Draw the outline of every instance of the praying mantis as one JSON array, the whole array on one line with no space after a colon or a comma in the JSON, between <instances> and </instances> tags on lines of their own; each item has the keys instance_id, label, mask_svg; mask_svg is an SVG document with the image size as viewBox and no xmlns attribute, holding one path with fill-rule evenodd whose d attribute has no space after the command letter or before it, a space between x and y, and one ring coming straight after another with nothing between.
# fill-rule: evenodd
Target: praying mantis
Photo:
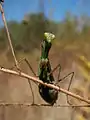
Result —
<instances>
[{"instance_id":1,"label":"praying mantis","mask_svg":"<svg viewBox=\"0 0 90 120\"><path fill-rule=\"evenodd\" d=\"M53 40L55 39L55 35L51 33L46 33L48 32L44 33L44 38L41 44L41 53L39 65L38 74L39 79L43 81L44 82L52 84L58 85L59 82L64 79L70 75L71 75L71 78L70 83L68 89L69 90L70 88L70 84L71 86L72 79L74 75L74 72L72 72L67 75L63 78L60 79L60 75L61 67L59 63L53 70L52 70L49 58L48 55L49 57L49 52L52 45ZM41 96L45 101L51 105L55 105L53 104L57 102L56 101L58 98L58 91L57 91L54 89L49 88L40 84L39 85L39 92ZM54 71L58 68L59 68L58 78L56 81L53 75ZM68 102L70 105L69 101Z\"/></svg>"},{"instance_id":2,"label":"praying mantis","mask_svg":"<svg viewBox=\"0 0 90 120\"><path fill-rule=\"evenodd\" d=\"M49 52L52 46L53 40L55 39L55 35L51 33L45 32L44 34L44 38L41 43L41 54L39 62L38 70L38 74L37 76L30 64L26 58L24 60L27 64L34 75L34 76L39 78L41 80L46 83L57 85L58 85L60 81L64 80L66 78L71 75L70 84L69 82L68 91L69 91L71 83L72 83L73 75L74 77L74 72L72 72L68 74L62 78L60 78L61 66L59 63L53 70L51 67L50 61L49 58ZM56 102L58 98L58 93L59 95L58 91L55 90L55 89L44 86L42 84L38 84L39 93L43 100L50 105L53 106ZM59 69L58 73L58 77L56 81L53 75L53 74L57 69ZM34 104L34 93L33 93L31 85L30 80L27 81L29 82L32 93L33 99L33 103L31 104ZM67 103L71 105L71 104L68 99L68 94L67 96Z\"/></svg>"}]
</instances>

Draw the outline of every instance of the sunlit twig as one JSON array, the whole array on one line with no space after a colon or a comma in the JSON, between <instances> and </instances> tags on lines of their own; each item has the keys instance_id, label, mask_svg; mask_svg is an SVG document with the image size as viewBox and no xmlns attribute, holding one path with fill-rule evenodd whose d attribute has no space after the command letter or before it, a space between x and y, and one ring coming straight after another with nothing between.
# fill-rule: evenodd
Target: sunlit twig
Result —
<instances>
[{"instance_id":1,"label":"sunlit twig","mask_svg":"<svg viewBox=\"0 0 90 120\"><path fill-rule=\"evenodd\" d=\"M2 72L11 74L21 77L32 80L33 81L39 83L43 85L57 90L58 91L73 97L89 104L90 104L90 100L86 100L86 99L80 96L68 91L64 89L59 87L52 84L48 84L43 82L37 78L35 77L30 76L22 72L21 73L11 70L3 68L0 68L1 73Z\"/></svg>"},{"instance_id":2,"label":"sunlit twig","mask_svg":"<svg viewBox=\"0 0 90 120\"><path fill-rule=\"evenodd\" d=\"M1 4L0 5L0 9L2 17L3 22L5 27L8 39L11 50L15 63L16 67L19 69L18 63L16 58L15 54L12 43L9 31L7 25L6 19L5 18L4 11Z\"/></svg>"}]
</instances>

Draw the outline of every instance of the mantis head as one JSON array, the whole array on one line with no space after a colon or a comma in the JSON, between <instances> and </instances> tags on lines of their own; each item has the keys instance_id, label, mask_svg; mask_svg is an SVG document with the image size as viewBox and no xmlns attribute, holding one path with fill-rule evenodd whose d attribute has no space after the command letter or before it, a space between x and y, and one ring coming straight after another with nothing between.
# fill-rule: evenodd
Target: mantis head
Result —
<instances>
[{"instance_id":1,"label":"mantis head","mask_svg":"<svg viewBox=\"0 0 90 120\"><path fill-rule=\"evenodd\" d=\"M52 45L52 41L55 39L55 35L51 33L45 32L44 34L44 38L41 44L41 49L42 47L41 53L41 57L45 59L49 58L48 57L49 51Z\"/></svg>"},{"instance_id":2,"label":"mantis head","mask_svg":"<svg viewBox=\"0 0 90 120\"><path fill-rule=\"evenodd\" d=\"M44 35L45 41L49 42L47 43L53 43L51 42L55 39L55 35L51 33L47 32L45 32Z\"/></svg>"}]
</instances>

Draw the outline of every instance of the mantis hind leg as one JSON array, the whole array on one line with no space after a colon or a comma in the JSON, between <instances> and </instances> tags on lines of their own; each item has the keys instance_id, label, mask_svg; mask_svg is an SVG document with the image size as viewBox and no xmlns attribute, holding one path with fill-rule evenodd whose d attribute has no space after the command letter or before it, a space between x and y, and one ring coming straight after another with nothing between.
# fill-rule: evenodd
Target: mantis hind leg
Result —
<instances>
[{"instance_id":1,"label":"mantis hind leg","mask_svg":"<svg viewBox=\"0 0 90 120\"><path fill-rule=\"evenodd\" d=\"M68 92L70 90L70 86L71 86L74 74L74 72L72 72L68 74L64 77L60 79L58 78L60 78L61 66L59 63L52 71L51 69L51 73L50 71L49 75L55 72L55 70L57 70L59 68L57 81L56 82L55 84L58 85L58 83L66 78L71 75L71 77L68 88ZM73 120L74 113L75 111L75 107L74 107L72 112L71 115L71 120ZM66 95L67 99L67 102L71 107L72 103L70 103L68 96L69 95Z\"/></svg>"},{"instance_id":2,"label":"mantis hind leg","mask_svg":"<svg viewBox=\"0 0 90 120\"><path fill-rule=\"evenodd\" d=\"M71 75L71 77L67 91L68 90L69 91L70 90L70 86L71 86L74 74L74 72L72 72L68 74L64 77L58 80L59 81L55 84L57 84L61 81L65 79L69 76ZM65 95L67 96L67 103L70 105L72 105L72 103L70 103L68 96L69 95Z\"/></svg>"},{"instance_id":3,"label":"mantis hind leg","mask_svg":"<svg viewBox=\"0 0 90 120\"><path fill-rule=\"evenodd\" d=\"M32 72L35 77L37 77L36 73L34 71L29 62L26 58L22 59L17 63L20 64L24 61L28 66L29 68ZM30 87L33 99L32 101L32 105L36 103L33 102L35 101L34 98L34 93L32 87L31 82L28 78L29 87ZM15 66L10 69L13 69L17 66ZM21 70L20 69L20 71L21 71ZM36 82L36 84L37 84L37 83Z\"/></svg>"},{"instance_id":4,"label":"mantis hind leg","mask_svg":"<svg viewBox=\"0 0 90 120\"><path fill-rule=\"evenodd\" d=\"M24 60L25 62L28 66L29 68L32 72L35 77L37 76L30 64L28 60L25 58L21 59L18 63L19 64L21 64ZM14 67L10 68L13 69L17 66L15 64Z\"/></svg>"},{"instance_id":5,"label":"mantis hind leg","mask_svg":"<svg viewBox=\"0 0 90 120\"><path fill-rule=\"evenodd\" d=\"M57 80L55 83L55 85L58 85L59 82L65 79L71 75L71 77L67 91L68 90L69 91L70 90L70 86L71 86L74 74L74 72L72 72L68 74L64 77L60 79L58 78L60 78L61 66L59 63L53 70L50 70L52 71L48 74L51 75L59 68ZM68 95L66 95L67 97L67 103L70 105L72 105L69 101ZM49 62L49 64L50 64L50 63ZM51 68L50 67L50 69L51 69Z\"/></svg>"},{"instance_id":6,"label":"mantis hind leg","mask_svg":"<svg viewBox=\"0 0 90 120\"><path fill-rule=\"evenodd\" d=\"M70 91L70 88L73 80L74 72L72 72L68 74L64 77L58 80L59 81L55 84L57 84L61 81L65 79L69 76L71 75L71 77L68 87L68 89L66 90ZM69 119L73 120L74 115L75 111L75 107L73 107L73 109L71 113L71 118ZM67 96L66 94L67 99L67 103L71 106L72 106L72 104L69 100L68 94Z\"/></svg>"}]
</instances>

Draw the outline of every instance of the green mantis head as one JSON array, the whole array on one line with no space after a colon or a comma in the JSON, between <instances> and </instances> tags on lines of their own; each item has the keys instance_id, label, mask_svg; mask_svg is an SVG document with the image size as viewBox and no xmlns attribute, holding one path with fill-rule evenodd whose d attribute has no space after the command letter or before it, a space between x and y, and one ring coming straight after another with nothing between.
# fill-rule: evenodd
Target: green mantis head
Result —
<instances>
[{"instance_id":1,"label":"green mantis head","mask_svg":"<svg viewBox=\"0 0 90 120\"><path fill-rule=\"evenodd\" d=\"M51 33L47 32L44 33L44 37L45 39L44 40L50 43L53 43L51 42L55 39L55 35Z\"/></svg>"},{"instance_id":2,"label":"green mantis head","mask_svg":"<svg viewBox=\"0 0 90 120\"><path fill-rule=\"evenodd\" d=\"M42 48L41 51L41 58L46 59L48 58L48 54L50 49L52 45L53 40L55 39L55 35L51 33L45 32L44 34L44 38L42 42L41 47Z\"/></svg>"}]
</instances>

